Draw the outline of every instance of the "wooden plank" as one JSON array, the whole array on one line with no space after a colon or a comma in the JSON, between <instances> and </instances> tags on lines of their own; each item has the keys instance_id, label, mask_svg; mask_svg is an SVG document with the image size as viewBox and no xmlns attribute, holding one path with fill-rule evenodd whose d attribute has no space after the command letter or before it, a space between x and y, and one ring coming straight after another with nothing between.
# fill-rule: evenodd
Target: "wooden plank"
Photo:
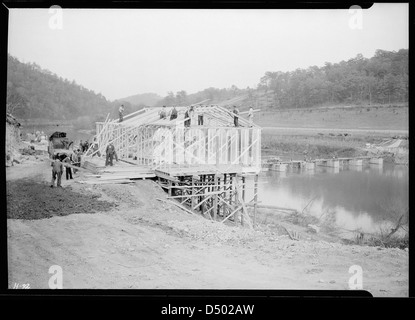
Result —
<instances>
[{"instance_id":1,"label":"wooden plank","mask_svg":"<svg viewBox=\"0 0 415 320\"><path fill-rule=\"evenodd\" d=\"M200 202L195 206L194 207L192 206L193 211L194 210L198 207L205 203L206 201L212 197L213 193L204 193L203 196L204 197L206 198Z\"/></svg>"},{"instance_id":2,"label":"wooden plank","mask_svg":"<svg viewBox=\"0 0 415 320\"><path fill-rule=\"evenodd\" d=\"M239 187L238 182L235 177L236 191L236 196L241 204L242 206L242 213L243 213L241 218L243 219L243 222L245 222L248 224L249 228L253 229L253 225L250 217L247 210L243 199L242 194L240 191L240 185Z\"/></svg>"},{"instance_id":3,"label":"wooden plank","mask_svg":"<svg viewBox=\"0 0 415 320\"><path fill-rule=\"evenodd\" d=\"M229 214L226 218L221 221L221 223L223 223L236 213L238 211L241 209L242 209L242 204L241 206L237 206L237 208Z\"/></svg>"},{"instance_id":4,"label":"wooden plank","mask_svg":"<svg viewBox=\"0 0 415 320\"><path fill-rule=\"evenodd\" d=\"M254 205L253 222L253 226L255 226L256 222L257 207L257 203L258 185L258 175L255 175L254 182Z\"/></svg>"},{"instance_id":5,"label":"wooden plank","mask_svg":"<svg viewBox=\"0 0 415 320\"><path fill-rule=\"evenodd\" d=\"M89 180L85 181L86 180L82 181L76 181L83 184L117 184L135 183L134 181L130 180L121 180L103 181L95 181Z\"/></svg>"},{"instance_id":6,"label":"wooden plank","mask_svg":"<svg viewBox=\"0 0 415 320\"><path fill-rule=\"evenodd\" d=\"M180 182L179 179L178 179L167 174L163 172L156 170L154 172L156 176L160 177L161 178L175 182Z\"/></svg>"},{"instance_id":7,"label":"wooden plank","mask_svg":"<svg viewBox=\"0 0 415 320\"><path fill-rule=\"evenodd\" d=\"M156 198L156 200L172 204L189 213L193 215L195 215L195 213L188 209L178 203L177 203L174 201L169 200L165 200L158 198Z\"/></svg>"},{"instance_id":8,"label":"wooden plank","mask_svg":"<svg viewBox=\"0 0 415 320\"><path fill-rule=\"evenodd\" d=\"M109 177L105 177L101 176L100 178L97 178L102 181L113 180L126 179L124 180L129 179L127 180L136 179L149 178L153 178L156 176L154 175L137 175L133 176L123 176Z\"/></svg>"}]
</instances>

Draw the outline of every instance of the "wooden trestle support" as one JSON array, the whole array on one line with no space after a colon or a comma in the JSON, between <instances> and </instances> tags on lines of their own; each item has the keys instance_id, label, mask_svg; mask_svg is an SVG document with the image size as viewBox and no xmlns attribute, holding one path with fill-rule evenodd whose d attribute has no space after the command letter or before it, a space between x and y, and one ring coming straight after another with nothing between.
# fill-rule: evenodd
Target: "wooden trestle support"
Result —
<instances>
[{"instance_id":1,"label":"wooden trestle support","mask_svg":"<svg viewBox=\"0 0 415 320\"><path fill-rule=\"evenodd\" d=\"M246 202L245 196L246 176L234 173L230 173L216 174L206 174L175 177L175 178L158 176L158 182L168 193L168 198L177 201L180 205L184 206L194 213L200 214L209 219L223 222L228 221L237 224L241 224L250 228L254 227L255 222L257 198L257 183L254 184L254 197L250 200ZM254 204L254 209L252 214L248 213L247 204ZM255 176L255 183L257 181L258 173Z\"/></svg>"}]
</instances>

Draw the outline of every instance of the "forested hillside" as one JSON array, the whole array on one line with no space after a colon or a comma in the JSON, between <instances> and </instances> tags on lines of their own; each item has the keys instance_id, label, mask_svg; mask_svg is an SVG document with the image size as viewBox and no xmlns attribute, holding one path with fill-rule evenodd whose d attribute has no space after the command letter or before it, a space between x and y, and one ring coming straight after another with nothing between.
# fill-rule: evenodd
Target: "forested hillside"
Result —
<instances>
[{"instance_id":1,"label":"forested hillside","mask_svg":"<svg viewBox=\"0 0 415 320\"><path fill-rule=\"evenodd\" d=\"M263 110L271 110L293 108L305 108L332 105L403 103L408 102L408 49L402 49L397 52L378 50L372 58L368 59L359 54L355 58L337 63L327 63L322 67L313 66L306 69L297 69L291 72L271 71L265 73L255 88L240 89L234 85L229 88L208 88L196 93L190 94L183 90L176 93L170 92L161 101L157 95L141 94L110 102L102 95L50 72L33 63L23 63L9 55L8 60L7 95L7 110L22 119L34 119L39 118L68 120L77 119L83 122L92 122L105 119L107 113L111 113L111 118L116 118L119 105L123 102L126 115L144 106L187 105L209 99L209 103L218 103L235 98L241 98L235 102L230 102L244 108L252 105ZM142 102L145 97L147 103Z\"/></svg>"},{"instance_id":2,"label":"forested hillside","mask_svg":"<svg viewBox=\"0 0 415 320\"><path fill-rule=\"evenodd\" d=\"M175 94L171 91L158 105L164 105L196 103L205 99L210 99L209 103L216 103L239 96L246 98L236 104L243 106L253 105L265 109L314 107L327 105L362 104L379 104L403 102L408 102L408 49L402 49L397 52L391 51L377 50L374 56L369 59L364 57L360 54L350 60L337 63L326 62L323 67L312 66L306 69L297 69L290 72L272 71L266 72L259 82L256 88L250 88L240 89L235 86L225 89L209 88L194 94L188 94L184 91L180 91Z\"/></svg>"},{"instance_id":3,"label":"forested hillside","mask_svg":"<svg viewBox=\"0 0 415 320\"><path fill-rule=\"evenodd\" d=\"M113 105L104 96L68 80L62 78L48 70L41 69L41 67L34 63L23 63L10 55L8 56L7 77L7 110L19 118L28 119L42 118L67 120L82 117L87 117L94 118L99 115L112 111Z\"/></svg>"},{"instance_id":4,"label":"forested hillside","mask_svg":"<svg viewBox=\"0 0 415 320\"><path fill-rule=\"evenodd\" d=\"M164 98L155 93L141 93L143 94L138 94L120 99L117 99L118 102L127 102L134 106L145 107L150 107L154 106L157 102L163 99Z\"/></svg>"}]
</instances>

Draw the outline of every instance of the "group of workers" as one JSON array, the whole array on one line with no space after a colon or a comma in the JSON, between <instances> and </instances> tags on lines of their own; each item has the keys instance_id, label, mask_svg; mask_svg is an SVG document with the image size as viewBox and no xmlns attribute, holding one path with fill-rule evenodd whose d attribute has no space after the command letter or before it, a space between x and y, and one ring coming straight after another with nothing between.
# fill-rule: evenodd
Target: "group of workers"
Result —
<instances>
[{"instance_id":1,"label":"group of workers","mask_svg":"<svg viewBox=\"0 0 415 320\"><path fill-rule=\"evenodd\" d=\"M80 167L81 163L82 157L86 152L90 144L82 143L82 139L79 148L72 151L68 153L63 153L54 155L51 163L52 169L52 178L50 187L54 187L56 179L56 183L57 187L61 187L61 183L63 172L65 167L66 176L66 180L73 179L73 175L79 170L73 167ZM105 166L113 166L113 161L114 157L118 162L118 157L114 145L111 143L109 143L106 149L106 159ZM94 138L92 149L92 156L93 158L96 154L99 158L101 155L96 138Z\"/></svg>"},{"instance_id":2,"label":"group of workers","mask_svg":"<svg viewBox=\"0 0 415 320\"><path fill-rule=\"evenodd\" d=\"M82 152L86 152L88 149L90 145L88 140L87 139L84 143L81 139L80 141L79 148L78 150L81 150Z\"/></svg>"},{"instance_id":3,"label":"group of workers","mask_svg":"<svg viewBox=\"0 0 415 320\"><path fill-rule=\"evenodd\" d=\"M239 121L238 123L239 117L239 110L234 104L233 108L234 118L234 123L235 127L238 127L239 125ZM248 116L249 126L252 127L253 125L253 123L254 111L252 106L251 105L248 112Z\"/></svg>"},{"instance_id":4,"label":"group of workers","mask_svg":"<svg viewBox=\"0 0 415 320\"><path fill-rule=\"evenodd\" d=\"M80 167L82 152L78 149L72 152L59 154L54 155L51 163L52 169L52 174L51 187L54 187L55 181L56 180L57 187L61 187L61 181L63 173L63 169L65 166L66 176L66 180L73 179L72 168L74 175L78 170L72 167Z\"/></svg>"},{"instance_id":5,"label":"group of workers","mask_svg":"<svg viewBox=\"0 0 415 320\"><path fill-rule=\"evenodd\" d=\"M184 120L185 118L184 125L186 127L190 127L191 123L196 123L195 114L195 109L193 105L187 107L184 114ZM178 114L177 110L175 106L168 112L166 106L163 106L159 113L160 119L167 119L172 120L177 118ZM239 126L239 116L240 112L236 105L234 105L232 113L233 113L234 124L235 128ZM198 117L197 118L197 125L204 125L204 114L203 109L199 109L197 113ZM248 119L250 127L252 127L253 123L254 111L251 105L248 112Z\"/></svg>"},{"instance_id":6,"label":"group of workers","mask_svg":"<svg viewBox=\"0 0 415 320\"><path fill-rule=\"evenodd\" d=\"M185 128L190 126L192 122L196 124L195 113L195 109L193 105L188 107L187 107L185 111L184 118L185 119L184 124ZM171 110L168 112L166 106L163 106L161 110L159 112L160 119L165 119L169 118L169 120L173 120L177 118L178 116L178 112L175 106L173 106ZM204 115L203 110L199 110L198 112L198 116L197 121L198 125L203 125L204 121Z\"/></svg>"}]
</instances>

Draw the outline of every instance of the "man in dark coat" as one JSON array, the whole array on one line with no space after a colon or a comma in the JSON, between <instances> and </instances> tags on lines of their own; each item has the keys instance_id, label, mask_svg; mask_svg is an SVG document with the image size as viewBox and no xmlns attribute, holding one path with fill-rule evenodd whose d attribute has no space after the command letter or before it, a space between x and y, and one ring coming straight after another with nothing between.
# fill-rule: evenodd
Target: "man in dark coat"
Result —
<instances>
[{"instance_id":1,"label":"man in dark coat","mask_svg":"<svg viewBox=\"0 0 415 320\"><path fill-rule=\"evenodd\" d=\"M61 187L61 179L63 171L63 164L60 160L59 154L57 154L51 164L52 168L52 175L51 186L53 189L55 180L57 180L57 187Z\"/></svg>"},{"instance_id":2,"label":"man in dark coat","mask_svg":"<svg viewBox=\"0 0 415 320\"><path fill-rule=\"evenodd\" d=\"M235 105L234 106L233 112L234 114L234 123L235 127L238 127L238 122L239 118L238 113L239 115L239 111Z\"/></svg>"},{"instance_id":3,"label":"man in dark coat","mask_svg":"<svg viewBox=\"0 0 415 320\"><path fill-rule=\"evenodd\" d=\"M67 164L71 165L72 164L71 155L71 153L64 158L62 162L64 163L66 174L66 180L71 179L73 179L72 172L72 168L65 165Z\"/></svg>"},{"instance_id":4,"label":"man in dark coat","mask_svg":"<svg viewBox=\"0 0 415 320\"><path fill-rule=\"evenodd\" d=\"M107 146L106 151L106 166L110 165L113 166L113 159L115 156L117 162L118 160L118 158L115 149L114 145L111 143Z\"/></svg>"},{"instance_id":5,"label":"man in dark coat","mask_svg":"<svg viewBox=\"0 0 415 320\"><path fill-rule=\"evenodd\" d=\"M122 104L119 109L119 122L122 122L123 120L124 107Z\"/></svg>"},{"instance_id":6,"label":"man in dark coat","mask_svg":"<svg viewBox=\"0 0 415 320\"><path fill-rule=\"evenodd\" d=\"M177 111L177 110L174 106L173 108L170 115L170 120L176 119L178 114Z\"/></svg>"}]
</instances>

